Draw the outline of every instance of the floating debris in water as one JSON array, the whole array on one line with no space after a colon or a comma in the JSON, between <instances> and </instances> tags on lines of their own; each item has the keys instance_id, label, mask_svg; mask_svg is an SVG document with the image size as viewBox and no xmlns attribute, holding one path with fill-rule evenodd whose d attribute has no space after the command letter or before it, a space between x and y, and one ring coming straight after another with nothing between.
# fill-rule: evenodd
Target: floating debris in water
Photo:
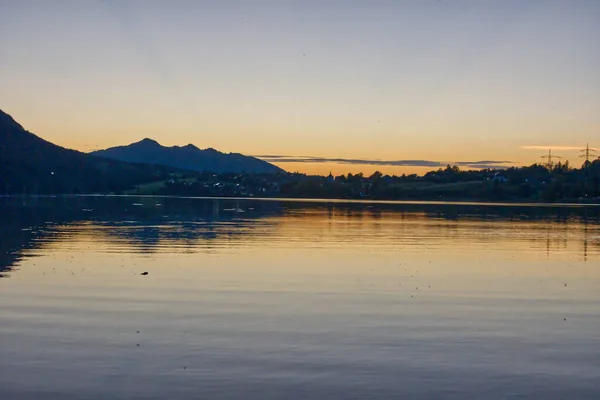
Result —
<instances>
[{"instance_id":1,"label":"floating debris in water","mask_svg":"<svg viewBox=\"0 0 600 400\"><path fill-rule=\"evenodd\" d=\"M144 276L150 274L148 272L144 272L139 275L143 275Z\"/></svg>"}]
</instances>

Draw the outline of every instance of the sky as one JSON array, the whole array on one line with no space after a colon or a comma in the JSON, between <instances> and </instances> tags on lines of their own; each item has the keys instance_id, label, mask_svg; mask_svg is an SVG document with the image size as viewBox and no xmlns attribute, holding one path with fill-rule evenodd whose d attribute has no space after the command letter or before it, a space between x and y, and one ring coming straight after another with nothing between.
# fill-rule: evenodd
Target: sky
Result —
<instances>
[{"instance_id":1,"label":"sky","mask_svg":"<svg viewBox=\"0 0 600 400\"><path fill-rule=\"evenodd\" d=\"M548 149L578 165L577 155L587 142L600 148L600 1L592 0L352 1L321 1L69 0L0 0L0 109L12 115L23 127L56 144L85 151L127 144L149 137L167 146L193 144L200 147L260 156L290 171L310 173L421 173L452 162L464 167L521 165L539 162Z\"/></svg>"}]
</instances>

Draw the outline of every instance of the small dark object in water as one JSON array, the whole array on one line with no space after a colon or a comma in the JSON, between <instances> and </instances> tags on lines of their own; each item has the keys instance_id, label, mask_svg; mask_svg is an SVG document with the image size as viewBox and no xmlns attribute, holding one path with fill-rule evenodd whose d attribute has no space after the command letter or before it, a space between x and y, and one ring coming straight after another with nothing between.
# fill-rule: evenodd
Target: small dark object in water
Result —
<instances>
[{"instance_id":1,"label":"small dark object in water","mask_svg":"<svg viewBox=\"0 0 600 400\"><path fill-rule=\"evenodd\" d=\"M144 272L140 274L143 275L145 275L143 276L150 274L148 272Z\"/></svg>"}]
</instances>

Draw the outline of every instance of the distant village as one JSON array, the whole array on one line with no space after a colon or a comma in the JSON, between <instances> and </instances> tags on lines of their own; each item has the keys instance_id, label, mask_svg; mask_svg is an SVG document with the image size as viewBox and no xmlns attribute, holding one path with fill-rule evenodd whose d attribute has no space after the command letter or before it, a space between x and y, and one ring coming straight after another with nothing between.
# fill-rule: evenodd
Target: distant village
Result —
<instances>
[{"instance_id":1,"label":"distant village","mask_svg":"<svg viewBox=\"0 0 600 400\"><path fill-rule=\"evenodd\" d=\"M192 196L320 198L391 200L449 200L579 202L598 201L600 194L600 158L592 161L586 159L580 168L573 168L566 162L536 164L526 167L513 167L502 170L491 169L463 170L456 166L448 166L419 176L415 174L396 176L385 175L378 171L369 176L357 174L319 176L296 173L261 174L231 173L216 174L208 172L174 176L161 184L143 185L128 193L135 194L154 194Z\"/></svg>"}]
</instances>

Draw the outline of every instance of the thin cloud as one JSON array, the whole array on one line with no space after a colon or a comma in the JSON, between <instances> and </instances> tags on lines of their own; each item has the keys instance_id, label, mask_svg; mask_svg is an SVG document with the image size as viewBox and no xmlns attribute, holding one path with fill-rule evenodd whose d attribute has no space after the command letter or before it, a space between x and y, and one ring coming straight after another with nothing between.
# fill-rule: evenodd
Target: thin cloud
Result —
<instances>
[{"instance_id":1,"label":"thin cloud","mask_svg":"<svg viewBox=\"0 0 600 400\"><path fill-rule=\"evenodd\" d=\"M580 146L576 147L577 146L567 146L541 145L529 145L527 146L523 146L520 148L527 150L561 150L565 151L576 150L580 150L584 148L585 147Z\"/></svg>"},{"instance_id":2,"label":"thin cloud","mask_svg":"<svg viewBox=\"0 0 600 400\"><path fill-rule=\"evenodd\" d=\"M461 161L457 162L424 160L390 160L368 159L329 158L325 157L301 156L271 155L257 155L255 157L268 162L279 163L331 163L361 165L382 166L402 166L425 167L435 168L440 167L444 167L449 164L464 167L476 168L480 169L485 168L505 168L514 162L503 160L498 160Z\"/></svg>"}]
</instances>

